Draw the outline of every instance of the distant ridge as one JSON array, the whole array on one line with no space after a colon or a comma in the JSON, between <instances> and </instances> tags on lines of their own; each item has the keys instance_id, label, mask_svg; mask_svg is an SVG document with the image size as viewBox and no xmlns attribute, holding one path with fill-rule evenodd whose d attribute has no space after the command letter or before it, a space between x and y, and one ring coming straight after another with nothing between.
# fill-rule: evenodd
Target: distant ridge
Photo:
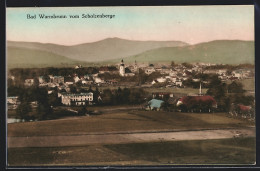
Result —
<instances>
[{"instance_id":1,"label":"distant ridge","mask_svg":"<svg viewBox=\"0 0 260 171\"><path fill-rule=\"evenodd\" d=\"M71 46L67 46L48 43L24 42L7 41L7 55L8 67L25 67L32 66L36 67L45 66L65 66L74 65L79 63L84 64L94 63L99 64L113 64L118 63L122 58L127 62L134 62L135 60L138 62L168 62L173 61L178 62L206 62L213 63L234 64L247 63L254 64L254 41L230 40L217 40L209 42L201 43L194 45L188 45L187 43L179 41L146 41L128 40L117 38L108 38L97 42L80 44Z\"/></svg>"},{"instance_id":2,"label":"distant ridge","mask_svg":"<svg viewBox=\"0 0 260 171\"><path fill-rule=\"evenodd\" d=\"M187 46L181 47L166 47L149 50L143 53L129 57L123 59L127 62L139 61L140 62L165 62L169 61L182 62L202 62L222 64L240 64L245 63L254 64L255 56L254 41L229 40L214 40L216 41L207 42L194 45Z\"/></svg>"},{"instance_id":3,"label":"distant ridge","mask_svg":"<svg viewBox=\"0 0 260 171\"><path fill-rule=\"evenodd\" d=\"M67 57L62 56L49 52L31 49L22 48L14 47L7 47L7 62L8 68L24 68L24 67L28 68L32 68L37 67L35 68L44 67L66 67L75 64L81 63L81 62L67 58Z\"/></svg>"},{"instance_id":4,"label":"distant ridge","mask_svg":"<svg viewBox=\"0 0 260 171\"><path fill-rule=\"evenodd\" d=\"M20 42L8 41L7 44L8 47L16 47L32 49L51 52L61 56L65 56L72 59L89 62L97 62L107 60L116 59L129 56L134 55L153 49L163 47L176 47L189 45L187 43L179 41L136 41L128 40L117 38L108 38L106 39L95 42L80 44L71 46L67 46L54 44L50 44L26 42Z\"/></svg>"}]
</instances>

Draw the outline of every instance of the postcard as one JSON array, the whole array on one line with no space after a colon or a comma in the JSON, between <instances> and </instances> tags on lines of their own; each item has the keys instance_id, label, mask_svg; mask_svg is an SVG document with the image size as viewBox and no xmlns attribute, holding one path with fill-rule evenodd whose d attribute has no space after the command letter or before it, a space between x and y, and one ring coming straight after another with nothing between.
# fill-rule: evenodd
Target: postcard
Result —
<instances>
[{"instance_id":1,"label":"postcard","mask_svg":"<svg viewBox=\"0 0 260 171\"><path fill-rule=\"evenodd\" d=\"M26 166L121 166L228 165L256 165L255 104L255 54L254 31L254 5L198 5L196 6L113 6L79 7L6 7L7 114L7 162L9 167Z\"/></svg>"}]
</instances>

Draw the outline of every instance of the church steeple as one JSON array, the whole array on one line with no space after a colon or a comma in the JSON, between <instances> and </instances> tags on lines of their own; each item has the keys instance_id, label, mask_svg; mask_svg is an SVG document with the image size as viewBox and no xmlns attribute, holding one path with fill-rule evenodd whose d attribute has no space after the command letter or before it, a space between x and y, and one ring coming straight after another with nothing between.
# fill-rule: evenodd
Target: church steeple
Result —
<instances>
[{"instance_id":1,"label":"church steeple","mask_svg":"<svg viewBox=\"0 0 260 171\"><path fill-rule=\"evenodd\" d=\"M125 68L123 59L122 58L121 63L119 69L119 73L121 76L125 76Z\"/></svg>"}]
</instances>

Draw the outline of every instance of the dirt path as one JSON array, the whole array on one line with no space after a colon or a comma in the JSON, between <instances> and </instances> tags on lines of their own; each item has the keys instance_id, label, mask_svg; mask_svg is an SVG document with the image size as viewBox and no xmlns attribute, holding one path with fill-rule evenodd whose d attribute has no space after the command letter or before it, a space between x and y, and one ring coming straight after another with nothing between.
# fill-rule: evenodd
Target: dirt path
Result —
<instances>
[{"instance_id":1,"label":"dirt path","mask_svg":"<svg viewBox=\"0 0 260 171\"><path fill-rule=\"evenodd\" d=\"M145 142L168 141L194 140L216 139L220 139L236 137L255 137L255 128L251 128L229 129L205 130L192 131L166 132L151 132L133 133L129 133L99 134L78 135L58 136L48 136L26 137L8 137L8 148L17 147L48 147L71 146L87 145L100 144L115 144L126 143Z\"/></svg>"}]
</instances>

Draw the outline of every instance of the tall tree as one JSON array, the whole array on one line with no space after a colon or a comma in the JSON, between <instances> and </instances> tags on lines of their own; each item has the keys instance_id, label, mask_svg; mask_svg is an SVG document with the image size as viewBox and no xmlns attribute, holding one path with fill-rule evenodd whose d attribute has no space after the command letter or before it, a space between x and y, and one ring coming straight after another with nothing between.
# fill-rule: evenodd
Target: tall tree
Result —
<instances>
[{"instance_id":1,"label":"tall tree","mask_svg":"<svg viewBox=\"0 0 260 171\"><path fill-rule=\"evenodd\" d=\"M30 118L29 114L32 110L31 106L29 102L22 102L18 107L16 110L16 113L20 119L23 119L27 121L31 119Z\"/></svg>"}]
</instances>

